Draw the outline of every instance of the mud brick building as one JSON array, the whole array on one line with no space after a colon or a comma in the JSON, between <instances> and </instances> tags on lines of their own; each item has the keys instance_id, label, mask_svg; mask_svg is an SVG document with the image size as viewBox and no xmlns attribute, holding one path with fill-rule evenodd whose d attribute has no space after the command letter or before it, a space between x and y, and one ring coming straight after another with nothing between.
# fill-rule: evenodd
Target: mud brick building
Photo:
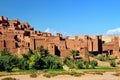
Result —
<instances>
[{"instance_id":1,"label":"mud brick building","mask_svg":"<svg viewBox=\"0 0 120 80\"><path fill-rule=\"evenodd\" d=\"M50 54L54 54L59 56L62 57L70 55L70 50L79 50L81 56L85 59L87 59L87 53L89 52L95 54L104 53L108 53L116 56L120 56L119 49L119 44L120 40L119 36L100 36L102 35L96 36L90 36L86 35L70 37L69 36L65 38L61 35L63 34L57 33L56 35L52 35L51 33L42 32L38 31L35 31L33 27L28 24L30 23L24 22L20 22L18 19L10 20L8 18L1 16L0 17L0 50L2 50L6 47L10 52L12 54L20 55L24 53L28 52L29 48L35 51L41 45L42 45L49 50Z\"/></svg>"}]
</instances>

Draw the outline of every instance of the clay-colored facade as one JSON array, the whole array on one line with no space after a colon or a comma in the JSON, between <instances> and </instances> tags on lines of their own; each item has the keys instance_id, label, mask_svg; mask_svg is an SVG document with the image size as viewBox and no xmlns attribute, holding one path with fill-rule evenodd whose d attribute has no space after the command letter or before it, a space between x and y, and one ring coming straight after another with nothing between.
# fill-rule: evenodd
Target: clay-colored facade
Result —
<instances>
[{"instance_id":1,"label":"clay-colored facade","mask_svg":"<svg viewBox=\"0 0 120 80\"><path fill-rule=\"evenodd\" d=\"M58 56L62 57L70 55L70 50L79 50L81 56L85 59L87 59L87 53L89 52L94 54L105 53L109 53L115 55L120 56L119 49L119 37L117 36L109 36L109 41L105 41L105 36L88 36L87 35L83 36L68 37L64 38L63 39L62 34L58 33L57 32L56 36L55 36L50 33L43 32L37 31L35 31L33 27L32 27L26 22L21 23L18 19L11 20L7 20L9 19L2 16L0 16L0 50L3 50L5 46L12 54L20 55L20 54L28 52L29 48L33 50L37 50L37 48L41 45L42 45L46 48L48 48L49 52L52 54L58 55ZM104 37L104 39L102 38L103 37Z\"/></svg>"}]
</instances>

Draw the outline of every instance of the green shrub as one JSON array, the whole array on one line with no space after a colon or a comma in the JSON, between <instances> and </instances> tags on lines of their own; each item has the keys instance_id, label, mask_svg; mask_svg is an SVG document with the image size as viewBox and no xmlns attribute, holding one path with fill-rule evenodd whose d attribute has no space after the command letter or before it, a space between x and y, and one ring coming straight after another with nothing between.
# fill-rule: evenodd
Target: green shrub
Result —
<instances>
[{"instance_id":1,"label":"green shrub","mask_svg":"<svg viewBox=\"0 0 120 80\"><path fill-rule=\"evenodd\" d=\"M107 57L103 54L102 54L98 56L98 59L101 61L105 61L105 57Z\"/></svg>"},{"instance_id":2,"label":"green shrub","mask_svg":"<svg viewBox=\"0 0 120 80\"><path fill-rule=\"evenodd\" d=\"M91 60L93 61L90 61L90 64L92 68L95 68L98 64L99 63L95 60Z\"/></svg>"},{"instance_id":3,"label":"green shrub","mask_svg":"<svg viewBox=\"0 0 120 80\"><path fill-rule=\"evenodd\" d=\"M29 69L29 65L26 59L20 58L19 61L18 65L17 65L19 69L24 70L28 70Z\"/></svg>"},{"instance_id":4,"label":"green shrub","mask_svg":"<svg viewBox=\"0 0 120 80\"><path fill-rule=\"evenodd\" d=\"M111 60L110 63L110 64L112 67L116 67L116 65L115 60Z\"/></svg>"},{"instance_id":5,"label":"green shrub","mask_svg":"<svg viewBox=\"0 0 120 80\"><path fill-rule=\"evenodd\" d=\"M71 69L75 68L76 67L74 62L72 58L68 57L65 57L63 63L66 65Z\"/></svg>"},{"instance_id":6,"label":"green shrub","mask_svg":"<svg viewBox=\"0 0 120 80\"><path fill-rule=\"evenodd\" d=\"M89 67L89 63L90 62L86 61L84 63L86 69L90 68Z\"/></svg>"},{"instance_id":7,"label":"green shrub","mask_svg":"<svg viewBox=\"0 0 120 80\"><path fill-rule=\"evenodd\" d=\"M42 59L45 64L43 65L42 63L41 66L42 64L45 70L46 69L62 69L62 62L60 58L58 56L54 55L49 55L47 56L42 58Z\"/></svg>"},{"instance_id":8,"label":"green shrub","mask_svg":"<svg viewBox=\"0 0 120 80\"><path fill-rule=\"evenodd\" d=\"M18 79L10 77L6 77L6 78L1 79L3 80L18 80Z\"/></svg>"},{"instance_id":9,"label":"green shrub","mask_svg":"<svg viewBox=\"0 0 120 80\"><path fill-rule=\"evenodd\" d=\"M116 56L108 55L102 54L98 56L98 59L101 61L106 61L118 59L117 58Z\"/></svg>"},{"instance_id":10,"label":"green shrub","mask_svg":"<svg viewBox=\"0 0 120 80\"><path fill-rule=\"evenodd\" d=\"M36 78L37 76L37 74L35 73L33 73L31 74L30 75L31 78Z\"/></svg>"},{"instance_id":11,"label":"green shrub","mask_svg":"<svg viewBox=\"0 0 120 80\"><path fill-rule=\"evenodd\" d=\"M2 71L6 71L11 72L14 66L13 62L14 63L13 59L12 61L11 58L12 60L11 56L7 56L9 55L5 56L1 56L0 59L0 70Z\"/></svg>"},{"instance_id":12,"label":"green shrub","mask_svg":"<svg viewBox=\"0 0 120 80\"><path fill-rule=\"evenodd\" d=\"M5 48L1 51L0 52L0 56L6 56L10 55L10 54L7 48Z\"/></svg>"},{"instance_id":13,"label":"green shrub","mask_svg":"<svg viewBox=\"0 0 120 80\"><path fill-rule=\"evenodd\" d=\"M84 63L82 59L77 59L79 60L75 60L77 61L75 62L77 66L79 69L83 69L84 67Z\"/></svg>"},{"instance_id":14,"label":"green shrub","mask_svg":"<svg viewBox=\"0 0 120 80\"><path fill-rule=\"evenodd\" d=\"M79 51L77 50L70 50L70 53L74 56L79 56Z\"/></svg>"}]
</instances>

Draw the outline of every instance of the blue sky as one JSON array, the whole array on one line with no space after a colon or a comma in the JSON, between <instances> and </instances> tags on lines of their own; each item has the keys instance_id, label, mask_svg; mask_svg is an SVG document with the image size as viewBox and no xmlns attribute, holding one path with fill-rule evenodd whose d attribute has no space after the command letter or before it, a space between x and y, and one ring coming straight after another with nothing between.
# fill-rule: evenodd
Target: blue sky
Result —
<instances>
[{"instance_id":1,"label":"blue sky","mask_svg":"<svg viewBox=\"0 0 120 80\"><path fill-rule=\"evenodd\" d=\"M59 32L65 35L76 35L81 34L92 35L96 35L120 34L120 0L0 0L0 15L3 16L10 18L8 19L20 18L18 19L22 22L29 22L31 26L34 26L35 30L45 31L54 33Z\"/></svg>"}]
</instances>

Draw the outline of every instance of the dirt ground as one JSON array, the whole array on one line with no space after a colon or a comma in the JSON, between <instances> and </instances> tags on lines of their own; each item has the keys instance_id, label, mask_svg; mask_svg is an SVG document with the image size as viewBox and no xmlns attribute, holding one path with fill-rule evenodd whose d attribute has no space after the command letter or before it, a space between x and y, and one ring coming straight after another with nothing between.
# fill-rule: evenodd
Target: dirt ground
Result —
<instances>
[{"instance_id":1,"label":"dirt ground","mask_svg":"<svg viewBox=\"0 0 120 80\"><path fill-rule=\"evenodd\" d=\"M20 80L120 80L120 76L114 76L113 74L117 73L115 72L106 72L102 75L94 74L86 74L79 77L69 76L71 75L60 75L53 77L49 78L43 77L42 73L40 76L39 74L37 78L31 78L28 74L24 75L16 75L4 76L0 77L0 80L3 78L8 77L13 77Z\"/></svg>"}]
</instances>

